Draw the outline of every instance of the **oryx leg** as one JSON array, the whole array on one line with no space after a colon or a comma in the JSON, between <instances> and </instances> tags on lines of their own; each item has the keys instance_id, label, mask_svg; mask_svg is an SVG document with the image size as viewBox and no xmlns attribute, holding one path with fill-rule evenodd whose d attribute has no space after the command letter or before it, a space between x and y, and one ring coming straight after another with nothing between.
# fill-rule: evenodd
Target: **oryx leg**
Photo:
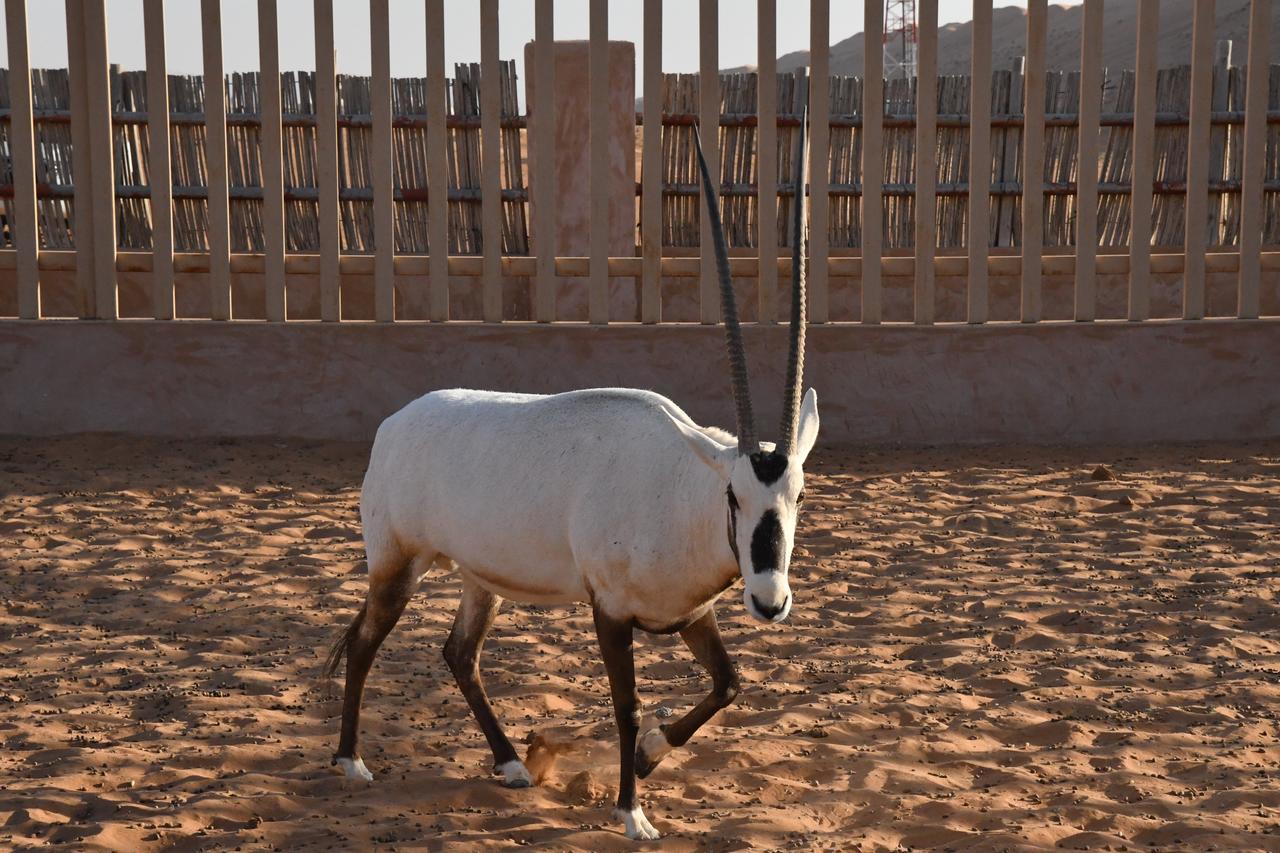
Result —
<instances>
[{"instance_id":1,"label":"oryx leg","mask_svg":"<svg viewBox=\"0 0 1280 853\"><path fill-rule=\"evenodd\" d=\"M624 821L626 837L638 840L651 840L661 838L643 813L636 795L635 749L640 720L639 698L636 692L633 653L633 628L630 622L616 621L596 608L594 615L597 636L609 680L620 743L620 766L619 789L615 817Z\"/></svg>"},{"instance_id":2,"label":"oryx leg","mask_svg":"<svg viewBox=\"0 0 1280 853\"><path fill-rule=\"evenodd\" d=\"M464 573L462 599L449 637L444 647L444 657L487 740L493 754L495 773L501 773L507 787L529 787L532 783L532 778L502 728L491 706L480 677L479 658L484 640L498 612L502 599L467 578Z\"/></svg>"},{"instance_id":3,"label":"oryx leg","mask_svg":"<svg viewBox=\"0 0 1280 853\"><path fill-rule=\"evenodd\" d=\"M713 691L677 721L646 732L640 740L636 754L636 773L641 778L645 778L672 749L683 745L716 713L732 702L739 693L739 678L723 643L713 609L709 608L705 614L680 632L683 639L698 661L712 675Z\"/></svg>"},{"instance_id":4,"label":"oryx leg","mask_svg":"<svg viewBox=\"0 0 1280 853\"><path fill-rule=\"evenodd\" d=\"M327 669L330 675L335 674L344 654L346 661L346 679L340 741L334 760L348 777L370 781L372 776L357 753L358 726L365 681L378 649L387 635L395 626L414 590L421 573L414 570L415 566L429 566L432 558L407 559L397 554L394 559L380 561L380 566L371 563L369 589L364 605L331 651Z\"/></svg>"}]
</instances>

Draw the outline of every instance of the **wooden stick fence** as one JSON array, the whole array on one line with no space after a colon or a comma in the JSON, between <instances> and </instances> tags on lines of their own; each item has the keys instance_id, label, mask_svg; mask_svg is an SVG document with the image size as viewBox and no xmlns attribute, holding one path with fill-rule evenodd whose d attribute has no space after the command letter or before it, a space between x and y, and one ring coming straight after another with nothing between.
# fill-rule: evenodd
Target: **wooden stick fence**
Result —
<instances>
[{"instance_id":1,"label":"wooden stick fence","mask_svg":"<svg viewBox=\"0 0 1280 853\"><path fill-rule=\"evenodd\" d=\"M25 0L5 0L12 71L0 70L0 150L8 167L0 178L1 270L14 270L14 314L27 320L43 316L41 272L75 271L78 315L111 319L118 315L117 272L149 272L151 317L175 317L175 275L209 272L209 317L236 317L231 275L262 272L266 320L288 317L286 274L318 274L321 319L343 319L343 276L372 274L376 320L394 321L404 277L425 278L429 320L451 318L449 276L480 278L480 316L489 323L511 318L502 280L531 278L531 319L553 321L558 279L587 277L591 323L609 323L611 279L634 276L640 281L639 320L661 321L664 278L701 277L699 319L717 323L719 308L692 147L694 127L702 125L708 162L721 178L721 209L730 245L735 275L758 279L758 321L777 321L789 247L798 124L804 103L813 123L809 187L811 322L831 320L834 280L859 281L861 322L882 321L882 277L911 275L915 323L935 320L935 276L968 275L965 319L988 322L988 276L1018 276L1023 322L1042 319L1041 277L1074 274L1074 320L1095 319L1098 275L1128 275L1128 319L1149 318L1153 276L1183 273L1182 318L1205 317L1207 274L1238 273L1237 315L1258 316L1262 276L1279 265L1280 205L1280 67L1265 62L1271 0L1252 0L1248 69L1212 55L1213 0L1196 0L1191 66L1155 68L1158 0L1140 0L1136 71L1099 69L1103 0L1086 0L1080 73L1044 71L1045 0L1029 4L1026 61L1017 69L991 69L990 0L975 0L972 75L936 77L935 0L922 3L921 81L883 80L878 40L869 42L863 78L827 75L829 0L810 0L813 71L776 75L774 3L758 4L761 73L717 74L718 91L698 86L718 66L717 0L700 2L700 76L660 73L661 2L646 0L643 128L636 257L610 257L604 225L612 199L593 191L591 248L586 259L536 253L538 235L555 235L552 119L532 126L520 113L514 64L497 57L498 3L483 0L481 61L444 74L442 0L427 2L425 78L390 78L388 0L371 0L373 78L335 74L331 0L315 0L317 73L280 72L276 0L258 0L262 73L222 75L220 3L202 0L204 66L225 85L205 89L204 78L166 75L162 2L144 0L147 72L119 72L107 66L105 0L68 1L69 70L29 69ZM535 113L553 112L553 3L537 0L533 74L540 75ZM591 3L591 81L608 77L607 3ZM608 109L603 83L589 92L592 126L603 126ZM592 175L603 174L608 155L601 134L591 142ZM543 192L530 231L528 175ZM866 21L878 27L880 3L869 0Z\"/></svg>"}]
</instances>

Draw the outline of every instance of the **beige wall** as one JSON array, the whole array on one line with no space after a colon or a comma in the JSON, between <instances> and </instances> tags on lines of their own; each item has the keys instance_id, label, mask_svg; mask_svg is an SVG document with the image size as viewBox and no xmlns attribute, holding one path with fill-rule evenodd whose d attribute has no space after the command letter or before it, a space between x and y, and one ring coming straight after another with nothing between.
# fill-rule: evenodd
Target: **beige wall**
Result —
<instances>
[{"instance_id":1,"label":"beige wall","mask_svg":"<svg viewBox=\"0 0 1280 853\"><path fill-rule=\"evenodd\" d=\"M458 386L544 392L605 385L648 387L669 395L701 421L732 426L720 327L470 325L169 322L3 321L0 325L0 432L34 435L84 431L114 431L166 435L280 435L368 440L382 419L412 398L433 389ZM961 326L814 327L810 330L807 383L819 389L824 441L873 443L1082 442L1261 438L1280 435L1280 322L1223 320L1188 324L1183 322ZM744 331L755 376L756 401L766 438L776 422L787 329L748 326Z\"/></svg>"}]
</instances>

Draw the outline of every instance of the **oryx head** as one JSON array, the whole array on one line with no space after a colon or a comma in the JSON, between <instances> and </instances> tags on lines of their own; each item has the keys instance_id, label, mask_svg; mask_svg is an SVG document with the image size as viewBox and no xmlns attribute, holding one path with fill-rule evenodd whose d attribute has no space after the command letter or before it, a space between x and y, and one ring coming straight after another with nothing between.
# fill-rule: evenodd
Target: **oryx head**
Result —
<instances>
[{"instance_id":1,"label":"oryx head","mask_svg":"<svg viewBox=\"0 0 1280 853\"><path fill-rule=\"evenodd\" d=\"M699 457L722 475L725 483L727 537L745 582L744 602L750 614L765 622L781 622L788 616L792 603L788 574L799 507L803 499L803 464L817 438L819 422L815 392L811 389L801 398L806 317L804 264L802 254L805 229L804 208L804 121L801 125L796 193L794 197L791 323L782 420L778 444L757 440L749 389L748 374L717 198L696 131L697 156L710 217L737 420L737 447L722 445L702 431L675 423Z\"/></svg>"}]
</instances>

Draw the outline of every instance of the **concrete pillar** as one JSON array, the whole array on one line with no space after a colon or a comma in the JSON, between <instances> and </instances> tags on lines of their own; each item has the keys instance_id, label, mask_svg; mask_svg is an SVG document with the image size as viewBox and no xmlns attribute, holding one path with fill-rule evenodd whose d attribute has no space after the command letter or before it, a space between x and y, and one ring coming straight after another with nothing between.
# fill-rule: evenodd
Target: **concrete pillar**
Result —
<instances>
[{"instance_id":1,"label":"concrete pillar","mask_svg":"<svg viewBox=\"0 0 1280 853\"><path fill-rule=\"evenodd\" d=\"M586 256L589 250L590 198L589 46L587 41L564 41L555 43L555 199L558 221L555 250L558 256ZM611 41L609 61L609 166L606 191L609 195L609 253L613 256L634 256L636 240L635 48L632 42ZM583 278L562 278L557 289L557 320L587 320L587 279ZM633 279L610 280L610 320L639 320L638 283ZM533 108L536 79L532 42L525 44L526 93L531 129L539 119ZM537 248L539 235L533 233L533 244ZM536 190L531 186L531 197L536 199Z\"/></svg>"}]
</instances>

